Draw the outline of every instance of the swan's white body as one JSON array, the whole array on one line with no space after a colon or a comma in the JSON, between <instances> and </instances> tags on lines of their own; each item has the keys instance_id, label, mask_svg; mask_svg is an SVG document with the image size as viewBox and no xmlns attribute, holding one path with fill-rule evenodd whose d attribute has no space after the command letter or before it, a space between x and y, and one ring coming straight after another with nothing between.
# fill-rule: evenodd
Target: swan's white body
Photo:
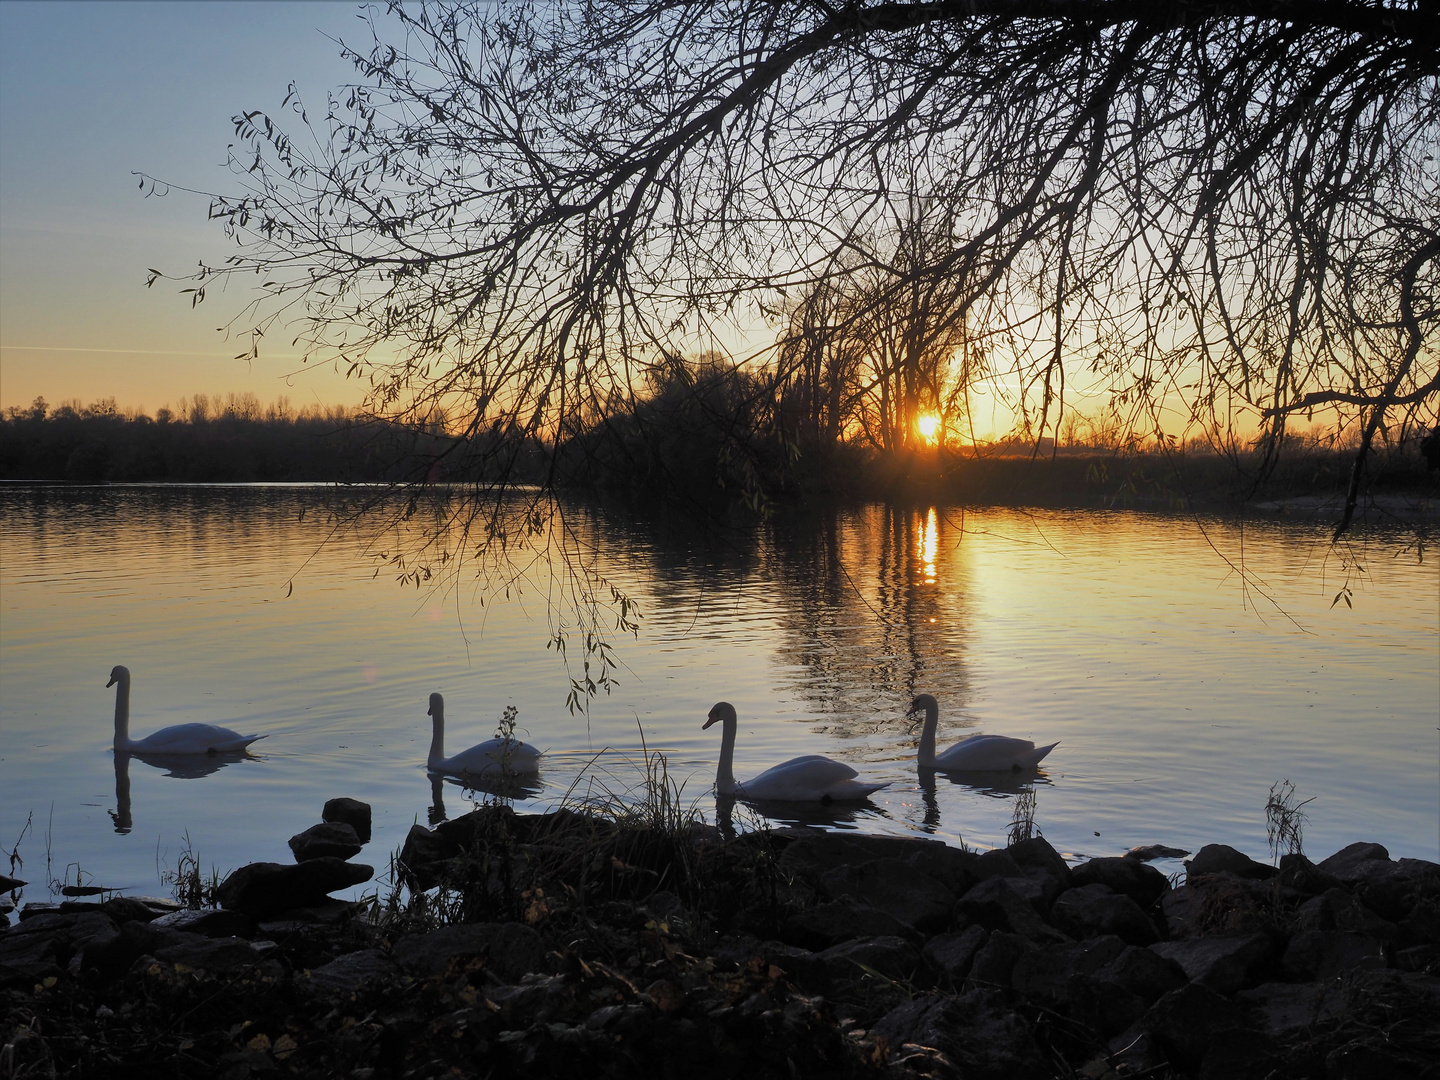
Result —
<instances>
[{"instance_id":1,"label":"swan's white body","mask_svg":"<svg viewBox=\"0 0 1440 1080\"><path fill-rule=\"evenodd\" d=\"M908 711L925 710L925 719L918 751L918 767L945 770L983 772L1035 768L1059 742L1037 748L1032 741L996 735L975 735L963 740L939 754L935 753L935 739L938 720L938 703L932 694L921 694L914 699Z\"/></svg>"},{"instance_id":2,"label":"swan's white body","mask_svg":"<svg viewBox=\"0 0 1440 1080\"><path fill-rule=\"evenodd\" d=\"M722 724L722 743L716 779L717 794L756 801L803 802L859 801L889 784L858 781L856 770L845 764L819 755L807 755L785 761L742 783L735 780L733 774L733 755L738 723L734 707L726 702L719 702L711 709L702 730L717 722Z\"/></svg>"},{"instance_id":3,"label":"swan's white body","mask_svg":"<svg viewBox=\"0 0 1440 1080\"><path fill-rule=\"evenodd\" d=\"M492 738L449 757L444 755L444 702L441 694L433 692L430 696L428 713L432 718L432 741L427 761L427 768L432 771L463 776L480 776L487 773L520 776L531 776L538 773L541 752L529 744L513 739Z\"/></svg>"},{"instance_id":4,"label":"swan's white body","mask_svg":"<svg viewBox=\"0 0 1440 1080\"><path fill-rule=\"evenodd\" d=\"M129 738L129 699L131 676L127 667L115 666L106 687L117 686L114 727L114 750L142 755L193 755L243 752L250 744L266 736L260 735L242 735L231 729L203 723L187 723L164 728L140 740Z\"/></svg>"}]
</instances>

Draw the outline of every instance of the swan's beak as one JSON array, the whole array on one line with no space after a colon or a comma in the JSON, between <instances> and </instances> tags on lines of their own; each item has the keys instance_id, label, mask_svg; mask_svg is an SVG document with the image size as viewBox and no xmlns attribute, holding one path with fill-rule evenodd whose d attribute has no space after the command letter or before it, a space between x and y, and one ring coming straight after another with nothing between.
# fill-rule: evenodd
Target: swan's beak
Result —
<instances>
[{"instance_id":1,"label":"swan's beak","mask_svg":"<svg viewBox=\"0 0 1440 1080\"><path fill-rule=\"evenodd\" d=\"M706 722L702 726L702 730L708 729L713 724L717 722L719 718L716 714L712 713L708 715Z\"/></svg>"},{"instance_id":2,"label":"swan's beak","mask_svg":"<svg viewBox=\"0 0 1440 1080\"><path fill-rule=\"evenodd\" d=\"M431 708L427 708L427 716L433 716L433 707Z\"/></svg>"},{"instance_id":3,"label":"swan's beak","mask_svg":"<svg viewBox=\"0 0 1440 1080\"><path fill-rule=\"evenodd\" d=\"M113 675L106 684L106 689L114 685L117 681Z\"/></svg>"}]
</instances>

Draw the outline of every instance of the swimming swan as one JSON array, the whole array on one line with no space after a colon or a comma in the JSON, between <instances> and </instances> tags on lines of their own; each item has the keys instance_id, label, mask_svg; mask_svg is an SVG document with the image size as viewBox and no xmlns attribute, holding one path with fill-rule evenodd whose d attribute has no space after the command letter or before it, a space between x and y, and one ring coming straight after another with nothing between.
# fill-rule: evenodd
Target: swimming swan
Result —
<instances>
[{"instance_id":1,"label":"swimming swan","mask_svg":"<svg viewBox=\"0 0 1440 1080\"><path fill-rule=\"evenodd\" d=\"M1032 741L996 735L972 735L937 755L935 751L935 739L938 720L938 703L932 694L920 694L913 699L907 714L924 709L925 719L918 750L918 767L932 769L983 772L1035 768L1059 742L1037 748Z\"/></svg>"},{"instance_id":2,"label":"swimming swan","mask_svg":"<svg viewBox=\"0 0 1440 1080\"><path fill-rule=\"evenodd\" d=\"M444 756L444 702L441 693L431 693L428 713L432 718L432 741L427 761L427 768L432 771L454 774L478 776L487 772L506 773L517 776L529 776L538 773L541 752L529 744L513 739L492 738L448 758Z\"/></svg>"},{"instance_id":3,"label":"swimming swan","mask_svg":"<svg viewBox=\"0 0 1440 1080\"><path fill-rule=\"evenodd\" d=\"M801 756L784 762L743 783L737 783L733 776L733 754L738 722L734 707L725 701L712 706L702 730L717 722L722 723L723 736L716 778L716 792L722 796L736 796L747 800L801 802L857 801L866 799L872 792L887 787L888 783L868 783L856 780L857 772L846 764L818 755Z\"/></svg>"},{"instance_id":4,"label":"swimming swan","mask_svg":"<svg viewBox=\"0 0 1440 1080\"><path fill-rule=\"evenodd\" d=\"M242 735L230 729L203 723L180 724L164 728L140 740L129 739L129 699L131 676L127 667L117 666L112 669L107 687L117 686L114 728L114 750L142 755L211 755L244 751L252 743L266 736L260 735Z\"/></svg>"}]
</instances>

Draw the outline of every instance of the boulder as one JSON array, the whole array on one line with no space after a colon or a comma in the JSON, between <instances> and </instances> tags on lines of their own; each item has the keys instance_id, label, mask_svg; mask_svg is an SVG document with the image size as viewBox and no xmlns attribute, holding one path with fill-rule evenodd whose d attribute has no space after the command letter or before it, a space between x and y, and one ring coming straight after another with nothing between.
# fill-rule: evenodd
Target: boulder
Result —
<instances>
[{"instance_id":1,"label":"boulder","mask_svg":"<svg viewBox=\"0 0 1440 1080\"><path fill-rule=\"evenodd\" d=\"M928 843L914 847L904 859L910 866L940 883L956 897L963 895L977 881L973 869L977 856L971 852L939 843Z\"/></svg>"},{"instance_id":2,"label":"boulder","mask_svg":"<svg viewBox=\"0 0 1440 1080\"><path fill-rule=\"evenodd\" d=\"M1006 849L993 849L982 853L974 860L972 873L975 879L983 880L995 877L1016 878L1024 876L1024 869Z\"/></svg>"},{"instance_id":3,"label":"boulder","mask_svg":"<svg viewBox=\"0 0 1440 1080\"><path fill-rule=\"evenodd\" d=\"M1076 972L1068 977L1065 988L1065 997L1062 1003L1073 1021L1105 1038L1127 1029L1143 1017L1151 1003L1133 992L1094 975Z\"/></svg>"},{"instance_id":4,"label":"boulder","mask_svg":"<svg viewBox=\"0 0 1440 1080\"><path fill-rule=\"evenodd\" d=\"M443 876L446 860L455 853L451 846L439 834L417 823L411 827L402 845L398 860L398 869L402 877L412 888L425 890L435 887Z\"/></svg>"},{"instance_id":5,"label":"boulder","mask_svg":"<svg viewBox=\"0 0 1440 1080\"><path fill-rule=\"evenodd\" d=\"M1301 981L1325 981L1344 975L1357 968L1383 968L1388 966L1383 944L1370 935L1337 931L1303 931L1292 938L1282 957L1282 969L1287 977Z\"/></svg>"},{"instance_id":6,"label":"boulder","mask_svg":"<svg viewBox=\"0 0 1440 1080\"><path fill-rule=\"evenodd\" d=\"M1175 961L1190 980L1218 993L1228 995L1255 982L1274 957L1274 948L1268 936L1259 933L1159 942L1149 948L1162 958Z\"/></svg>"},{"instance_id":7,"label":"boulder","mask_svg":"<svg viewBox=\"0 0 1440 1080\"><path fill-rule=\"evenodd\" d=\"M355 829L347 823L320 823L291 837L288 844L298 862L305 862L320 858L331 857L343 860L348 859L359 853L363 846Z\"/></svg>"},{"instance_id":8,"label":"boulder","mask_svg":"<svg viewBox=\"0 0 1440 1080\"><path fill-rule=\"evenodd\" d=\"M1231 934L1260 932L1272 926L1275 915L1275 888L1273 884L1221 874L1197 877L1185 885L1164 894L1160 905L1168 936L1172 939L1201 937L1216 934Z\"/></svg>"},{"instance_id":9,"label":"boulder","mask_svg":"<svg viewBox=\"0 0 1440 1080\"><path fill-rule=\"evenodd\" d=\"M1389 873L1394 865L1390 858L1388 850L1381 844L1368 842L1357 842L1349 845L1321 861L1317 868L1322 872L1345 884L1354 884L1374 876L1383 876Z\"/></svg>"},{"instance_id":10,"label":"boulder","mask_svg":"<svg viewBox=\"0 0 1440 1080\"><path fill-rule=\"evenodd\" d=\"M894 915L849 898L842 899L801 910L787 918L781 930L781 938L787 943L811 950L823 949L858 937L889 936L911 936L913 930Z\"/></svg>"},{"instance_id":11,"label":"boulder","mask_svg":"<svg viewBox=\"0 0 1440 1080\"><path fill-rule=\"evenodd\" d=\"M800 838L787 846L778 859L778 867L788 875L804 878L812 877L818 879L830 870L885 858L904 861L919 853L946 847L938 841L911 838L832 833L817 833L807 830Z\"/></svg>"},{"instance_id":12,"label":"boulder","mask_svg":"<svg viewBox=\"0 0 1440 1080\"><path fill-rule=\"evenodd\" d=\"M1065 933L1077 939L1095 938L1104 935L1114 935L1130 945L1145 946L1157 941L1159 936L1152 921L1129 896L1115 893L1108 885L1096 883L1068 890L1055 901L1050 914L1054 924Z\"/></svg>"},{"instance_id":13,"label":"boulder","mask_svg":"<svg viewBox=\"0 0 1440 1080\"><path fill-rule=\"evenodd\" d=\"M220 909L183 909L155 919L150 924L153 928L187 932L209 937L252 937L255 931L255 921L243 912Z\"/></svg>"},{"instance_id":14,"label":"boulder","mask_svg":"<svg viewBox=\"0 0 1440 1080\"><path fill-rule=\"evenodd\" d=\"M350 798L341 797L328 800L324 805L321 816L323 822L345 824L353 828L362 845L371 840L372 820L372 812L370 804Z\"/></svg>"},{"instance_id":15,"label":"boulder","mask_svg":"<svg viewBox=\"0 0 1440 1080\"><path fill-rule=\"evenodd\" d=\"M1070 978L1076 974L1090 975L1119 956L1126 946L1119 937L1108 936L1093 940L1026 952L1017 958L1011 972L1011 987L1025 996L1053 1007L1062 1005L1067 1001ZM1139 1017L1137 1013L1115 1029L1122 1028Z\"/></svg>"},{"instance_id":16,"label":"boulder","mask_svg":"<svg viewBox=\"0 0 1440 1080\"><path fill-rule=\"evenodd\" d=\"M1123 857L1107 857L1093 859L1072 868L1072 882L1077 887L1098 883L1108 885L1113 891L1127 895L1143 910L1148 911L1170 888L1168 879L1157 869L1137 860Z\"/></svg>"},{"instance_id":17,"label":"boulder","mask_svg":"<svg viewBox=\"0 0 1440 1080\"><path fill-rule=\"evenodd\" d=\"M378 984L390 983L400 972L398 965L382 951L374 949L364 949L339 956L335 960L309 971L303 980L297 980L297 988L311 993L329 995L349 995Z\"/></svg>"},{"instance_id":18,"label":"boulder","mask_svg":"<svg viewBox=\"0 0 1440 1080\"><path fill-rule=\"evenodd\" d=\"M1297 931L1339 931L1367 934L1385 941L1396 941L1400 935L1400 928L1370 910L1355 895L1339 887L1329 889L1305 902L1295 911L1294 926Z\"/></svg>"},{"instance_id":19,"label":"boulder","mask_svg":"<svg viewBox=\"0 0 1440 1080\"><path fill-rule=\"evenodd\" d=\"M452 963L475 957L485 958L487 969L507 982L516 982L527 974L547 971L549 967L545 947L534 929L519 923L452 924L426 933L401 936L392 947L393 958L404 968L415 975L430 976L445 974Z\"/></svg>"},{"instance_id":20,"label":"boulder","mask_svg":"<svg viewBox=\"0 0 1440 1080\"><path fill-rule=\"evenodd\" d=\"M1151 1003L1169 991L1183 987L1190 980L1183 968L1173 959L1162 956L1152 949L1127 946L1119 955L1095 973L1098 979L1120 987Z\"/></svg>"},{"instance_id":21,"label":"boulder","mask_svg":"<svg viewBox=\"0 0 1440 1080\"><path fill-rule=\"evenodd\" d=\"M1279 863L1279 873L1281 885L1308 895L1314 895L1339 885L1338 880L1323 872L1301 853L1291 853L1281 856Z\"/></svg>"},{"instance_id":22,"label":"boulder","mask_svg":"<svg viewBox=\"0 0 1440 1080\"><path fill-rule=\"evenodd\" d=\"M166 963L218 975L229 975L257 968L263 963L275 964L267 955L274 948L273 943L253 943L240 938L207 938L196 935L184 935L187 939L161 948L154 952L155 958Z\"/></svg>"},{"instance_id":23,"label":"boulder","mask_svg":"<svg viewBox=\"0 0 1440 1080\"><path fill-rule=\"evenodd\" d=\"M1349 1010L1348 993L1344 988L1332 985L1280 983L1269 982L1241 991L1235 995L1235 1002L1250 1010L1257 1019L1259 1027L1276 1040L1290 1039L1312 1030L1323 1031L1347 1015Z\"/></svg>"},{"instance_id":24,"label":"boulder","mask_svg":"<svg viewBox=\"0 0 1440 1080\"><path fill-rule=\"evenodd\" d=\"M143 899L128 897L113 897L99 904L100 911L118 924L134 921L149 922L165 914L165 912Z\"/></svg>"},{"instance_id":25,"label":"boulder","mask_svg":"<svg viewBox=\"0 0 1440 1080\"><path fill-rule=\"evenodd\" d=\"M1037 868L1045 871L1057 882L1062 891L1072 886L1071 869L1064 859L1043 837L1038 836L1009 845L1004 850L1016 864L1025 869Z\"/></svg>"},{"instance_id":26,"label":"boulder","mask_svg":"<svg viewBox=\"0 0 1440 1080\"><path fill-rule=\"evenodd\" d=\"M922 949L922 956L931 971L942 979L958 985L968 972L975 957L988 939L989 932L979 925L973 925L960 932L937 935L925 943Z\"/></svg>"},{"instance_id":27,"label":"boulder","mask_svg":"<svg viewBox=\"0 0 1440 1080\"><path fill-rule=\"evenodd\" d=\"M330 892L355 885L370 879L375 871L370 865L350 863L333 857L323 857L292 865L269 863L252 863L235 870L218 886L217 897L222 907L259 918L324 900Z\"/></svg>"},{"instance_id":28,"label":"boulder","mask_svg":"<svg viewBox=\"0 0 1440 1080\"><path fill-rule=\"evenodd\" d=\"M1015 965L1024 956L1041 950L1026 937L998 930L991 933L986 943L974 956L968 977L971 983L1002 988L1010 987Z\"/></svg>"},{"instance_id":29,"label":"boulder","mask_svg":"<svg viewBox=\"0 0 1440 1080\"><path fill-rule=\"evenodd\" d=\"M983 879L962 897L956 907L956 913L969 921L993 930L1011 931L1039 943L1056 944L1068 940L1065 935L1044 922L1029 899L1015 887L1016 879L994 876Z\"/></svg>"},{"instance_id":30,"label":"boulder","mask_svg":"<svg viewBox=\"0 0 1440 1080\"><path fill-rule=\"evenodd\" d=\"M1244 1009L1204 985L1193 983L1165 994L1147 1011L1140 1023L1156 1037L1170 1060L1187 1072L1196 1073L1213 1045L1220 1045L1250 1024L1250 1017Z\"/></svg>"},{"instance_id":31,"label":"boulder","mask_svg":"<svg viewBox=\"0 0 1440 1080\"><path fill-rule=\"evenodd\" d=\"M909 982L923 981L923 965L919 951L906 939L894 936L882 936L869 939L858 939L831 947L818 954L825 967L831 983L856 982L872 977L870 970L890 980Z\"/></svg>"},{"instance_id":32,"label":"boulder","mask_svg":"<svg viewBox=\"0 0 1440 1080\"><path fill-rule=\"evenodd\" d=\"M959 1076L1013 1080L1039 1080L1053 1075L1052 1067L1041 1051L1027 1022L1000 999L978 989L959 997L928 995L917 997L893 1009L873 1025L870 1033L890 1047L894 1058L907 1046L935 1048L949 1058Z\"/></svg>"},{"instance_id":33,"label":"boulder","mask_svg":"<svg viewBox=\"0 0 1440 1080\"><path fill-rule=\"evenodd\" d=\"M1211 874L1224 873L1237 877L1255 880L1266 880L1279 874L1278 868L1257 862L1238 850L1223 844L1204 845L1194 857L1186 861L1187 879Z\"/></svg>"},{"instance_id":34,"label":"boulder","mask_svg":"<svg viewBox=\"0 0 1440 1080\"><path fill-rule=\"evenodd\" d=\"M116 934L94 940L85 946L81 969L96 972L101 981L107 982L124 975L141 956L157 954L164 949L198 943L205 940L204 936L173 927L160 925L161 919L146 923L135 921L122 925Z\"/></svg>"},{"instance_id":35,"label":"boulder","mask_svg":"<svg viewBox=\"0 0 1440 1080\"><path fill-rule=\"evenodd\" d=\"M891 858L882 858L854 866L838 867L823 874L821 881L826 892L834 898L852 897L888 914L924 933L933 933L949 925L955 895L937 881L905 862Z\"/></svg>"}]
</instances>

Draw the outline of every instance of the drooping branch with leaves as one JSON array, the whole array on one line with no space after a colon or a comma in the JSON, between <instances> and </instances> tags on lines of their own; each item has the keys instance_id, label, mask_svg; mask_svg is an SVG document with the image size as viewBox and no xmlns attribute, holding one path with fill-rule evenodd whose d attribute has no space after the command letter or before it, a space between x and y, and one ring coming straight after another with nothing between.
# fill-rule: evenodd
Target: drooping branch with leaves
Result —
<instances>
[{"instance_id":1,"label":"drooping branch with leaves","mask_svg":"<svg viewBox=\"0 0 1440 1080\"><path fill-rule=\"evenodd\" d=\"M553 448L607 420L679 354L722 346L765 372L814 430L842 438L900 423L923 397L959 416L969 393L988 387L1032 438L1054 431L1076 387L1098 392L1143 435L1204 433L1226 449L1256 438L1268 463L1297 417L1360 434L1343 528L1349 523L1374 439L1437 424L1440 263L1440 9L1434 0L1356 0L1141 3L1130 0L969 0L946 2L619 0L531 3L403 3L364 11L367 41L343 46L359 77L320 106L289 97L279 115L238 115L231 164L239 189L213 194L211 211L238 244L229 261L200 271L195 300L220 277L258 282L254 301L234 323L254 347L280 332L367 382L370 408L391 417L446 411L456 456L483 454L497 469L537 441ZM834 336L839 318L863 337L891 328L902 346L880 369L907 398L898 412ZM806 306L833 308L821 322L796 317Z\"/></svg>"}]
</instances>

